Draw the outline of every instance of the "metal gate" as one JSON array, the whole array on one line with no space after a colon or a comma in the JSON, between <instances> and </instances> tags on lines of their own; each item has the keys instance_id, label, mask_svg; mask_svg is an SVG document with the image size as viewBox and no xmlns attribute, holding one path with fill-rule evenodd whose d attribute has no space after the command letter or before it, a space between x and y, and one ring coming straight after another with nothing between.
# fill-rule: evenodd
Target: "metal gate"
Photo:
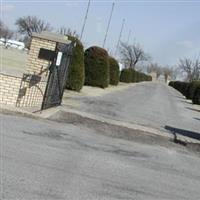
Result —
<instances>
[{"instance_id":1,"label":"metal gate","mask_svg":"<svg viewBox=\"0 0 200 200\"><path fill-rule=\"evenodd\" d=\"M43 99L41 110L43 110L51 107L60 105L62 101L63 94L66 84L68 72L68 69L70 64L73 51L74 43L67 44L57 43L56 50L57 54L58 52L62 52L62 58L59 66L56 65L56 59L52 62L50 67L49 68L49 74L47 82L46 88Z\"/></svg>"}]
</instances>

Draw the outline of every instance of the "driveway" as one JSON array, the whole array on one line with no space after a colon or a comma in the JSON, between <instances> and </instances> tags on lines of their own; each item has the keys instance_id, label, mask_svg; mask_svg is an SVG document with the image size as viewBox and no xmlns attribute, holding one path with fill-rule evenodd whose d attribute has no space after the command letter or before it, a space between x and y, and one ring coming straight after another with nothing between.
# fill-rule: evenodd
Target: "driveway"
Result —
<instances>
[{"instance_id":1,"label":"driveway","mask_svg":"<svg viewBox=\"0 0 200 200\"><path fill-rule=\"evenodd\" d=\"M0 115L1 128L0 135L0 170L1 184L0 199L13 200L31 200L35 199L40 200L114 200L124 199L129 200L133 199L142 200L197 200L200 196L200 159L199 155L188 151L185 148L166 141L162 146L152 143L151 145L104 136L92 129L77 125L59 123L46 120L26 118L16 116ZM163 86L157 86L158 89Z\"/></svg>"},{"instance_id":2,"label":"driveway","mask_svg":"<svg viewBox=\"0 0 200 200\"><path fill-rule=\"evenodd\" d=\"M139 83L124 90L117 91L112 93L100 96L95 97L77 96L72 97L72 101L76 102L72 108L107 118L118 120L141 125L171 132L175 132L178 134L186 135L192 138L200 140L200 106L194 106L188 101L178 92L174 89L164 84L160 83L155 83L145 82L143 83ZM68 100L66 98L66 103Z\"/></svg>"}]
</instances>

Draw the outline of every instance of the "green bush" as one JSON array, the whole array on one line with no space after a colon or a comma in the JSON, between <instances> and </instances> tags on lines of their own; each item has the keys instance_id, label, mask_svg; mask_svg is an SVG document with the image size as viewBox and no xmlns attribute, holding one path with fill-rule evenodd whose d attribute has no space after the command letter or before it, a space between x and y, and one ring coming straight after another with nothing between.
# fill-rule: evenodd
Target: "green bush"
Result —
<instances>
[{"instance_id":1,"label":"green bush","mask_svg":"<svg viewBox=\"0 0 200 200\"><path fill-rule=\"evenodd\" d=\"M82 43L76 38L71 36L67 36L69 37L69 40L77 42L73 50L73 53L71 63L69 67L68 74L67 82L66 84L66 88L72 90L79 91L82 89L84 82L85 78L85 74L84 57L84 49Z\"/></svg>"},{"instance_id":2,"label":"green bush","mask_svg":"<svg viewBox=\"0 0 200 200\"><path fill-rule=\"evenodd\" d=\"M175 81L170 81L168 85L174 88L174 85Z\"/></svg>"},{"instance_id":3,"label":"green bush","mask_svg":"<svg viewBox=\"0 0 200 200\"><path fill-rule=\"evenodd\" d=\"M135 79L137 79L136 75L137 77L137 73L134 69L130 69L131 71L131 82L136 82L137 80Z\"/></svg>"},{"instance_id":4,"label":"green bush","mask_svg":"<svg viewBox=\"0 0 200 200\"><path fill-rule=\"evenodd\" d=\"M196 104L200 105L200 85L198 85L195 90L194 95L192 100L194 104Z\"/></svg>"},{"instance_id":5,"label":"green bush","mask_svg":"<svg viewBox=\"0 0 200 200\"><path fill-rule=\"evenodd\" d=\"M136 78L136 82L148 81L148 77L145 73L136 71L136 76L135 74Z\"/></svg>"},{"instance_id":6,"label":"green bush","mask_svg":"<svg viewBox=\"0 0 200 200\"><path fill-rule=\"evenodd\" d=\"M104 88L108 87L109 81L109 67L108 54L106 50L99 47L94 46L89 48L85 51L85 83L86 85L95 86L99 87Z\"/></svg>"},{"instance_id":7,"label":"green bush","mask_svg":"<svg viewBox=\"0 0 200 200\"><path fill-rule=\"evenodd\" d=\"M132 70L130 69L122 69L121 73L120 74L120 82L123 82L128 83L132 82Z\"/></svg>"},{"instance_id":8,"label":"green bush","mask_svg":"<svg viewBox=\"0 0 200 200\"><path fill-rule=\"evenodd\" d=\"M122 82L128 82L126 83L135 82L150 81L152 81L152 77L142 72L139 72L133 69L124 69L121 71L120 80Z\"/></svg>"},{"instance_id":9,"label":"green bush","mask_svg":"<svg viewBox=\"0 0 200 200\"><path fill-rule=\"evenodd\" d=\"M119 81L119 73L120 73L119 69L119 65L117 61L117 59L116 61L113 57L109 57L109 65L110 69L109 67L110 75L110 84L113 85L117 85Z\"/></svg>"},{"instance_id":10,"label":"green bush","mask_svg":"<svg viewBox=\"0 0 200 200\"><path fill-rule=\"evenodd\" d=\"M192 81L189 85L186 92L186 97L187 99L191 99L192 100L197 86L200 85L200 81Z\"/></svg>"},{"instance_id":11,"label":"green bush","mask_svg":"<svg viewBox=\"0 0 200 200\"><path fill-rule=\"evenodd\" d=\"M152 76L148 75L147 76L147 81L152 81Z\"/></svg>"},{"instance_id":12,"label":"green bush","mask_svg":"<svg viewBox=\"0 0 200 200\"><path fill-rule=\"evenodd\" d=\"M140 82L140 73L137 71L135 71L135 82Z\"/></svg>"},{"instance_id":13,"label":"green bush","mask_svg":"<svg viewBox=\"0 0 200 200\"><path fill-rule=\"evenodd\" d=\"M190 84L191 83L186 82L176 81L171 81L170 83L169 81L169 86L173 87L174 88L184 95L185 97L187 94L188 88Z\"/></svg>"},{"instance_id":14,"label":"green bush","mask_svg":"<svg viewBox=\"0 0 200 200\"><path fill-rule=\"evenodd\" d=\"M175 81L171 81L170 83L169 81L169 86L173 87L174 88L180 92L185 96L186 96L187 99L191 99L193 102L194 103L198 104L199 102L200 83L200 81L193 81L189 83L187 82Z\"/></svg>"}]
</instances>

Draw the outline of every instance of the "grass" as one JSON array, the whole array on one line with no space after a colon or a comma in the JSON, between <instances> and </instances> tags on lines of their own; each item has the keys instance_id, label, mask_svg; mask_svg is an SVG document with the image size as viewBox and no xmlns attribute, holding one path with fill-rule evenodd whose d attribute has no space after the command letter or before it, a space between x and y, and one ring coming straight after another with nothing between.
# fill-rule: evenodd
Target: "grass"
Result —
<instances>
[{"instance_id":1,"label":"grass","mask_svg":"<svg viewBox=\"0 0 200 200\"><path fill-rule=\"evenodd\" d=\"M4 47L0 46L0 61L1 69L0 71L7 72L11 72L11 71L15 73L20 72L24 72L26 69L26 63L28 56L26 52L20 50L14 49L5 49Z\"/></svg>"}]
</instances>

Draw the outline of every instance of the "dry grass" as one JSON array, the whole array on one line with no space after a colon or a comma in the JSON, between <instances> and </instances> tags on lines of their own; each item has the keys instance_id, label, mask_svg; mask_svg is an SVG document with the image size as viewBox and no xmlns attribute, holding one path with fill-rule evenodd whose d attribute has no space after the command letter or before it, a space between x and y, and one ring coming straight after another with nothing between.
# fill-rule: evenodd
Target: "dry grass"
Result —
<instances>
[{"instance_id":1,"label":"dry grass","mask_svg":"<svg viewBox=\"0 0 200 200\"><path fill-rule=\"evenodd\" d=\"M26 52L20 50L14 49L5 49L5 48L1 46L0 49L0 63L1 69L0 67L0 72L9 73L16 75L20 74L24 72L26 68L26 61L28 56Z\"/></svg>"}]
</instances>

